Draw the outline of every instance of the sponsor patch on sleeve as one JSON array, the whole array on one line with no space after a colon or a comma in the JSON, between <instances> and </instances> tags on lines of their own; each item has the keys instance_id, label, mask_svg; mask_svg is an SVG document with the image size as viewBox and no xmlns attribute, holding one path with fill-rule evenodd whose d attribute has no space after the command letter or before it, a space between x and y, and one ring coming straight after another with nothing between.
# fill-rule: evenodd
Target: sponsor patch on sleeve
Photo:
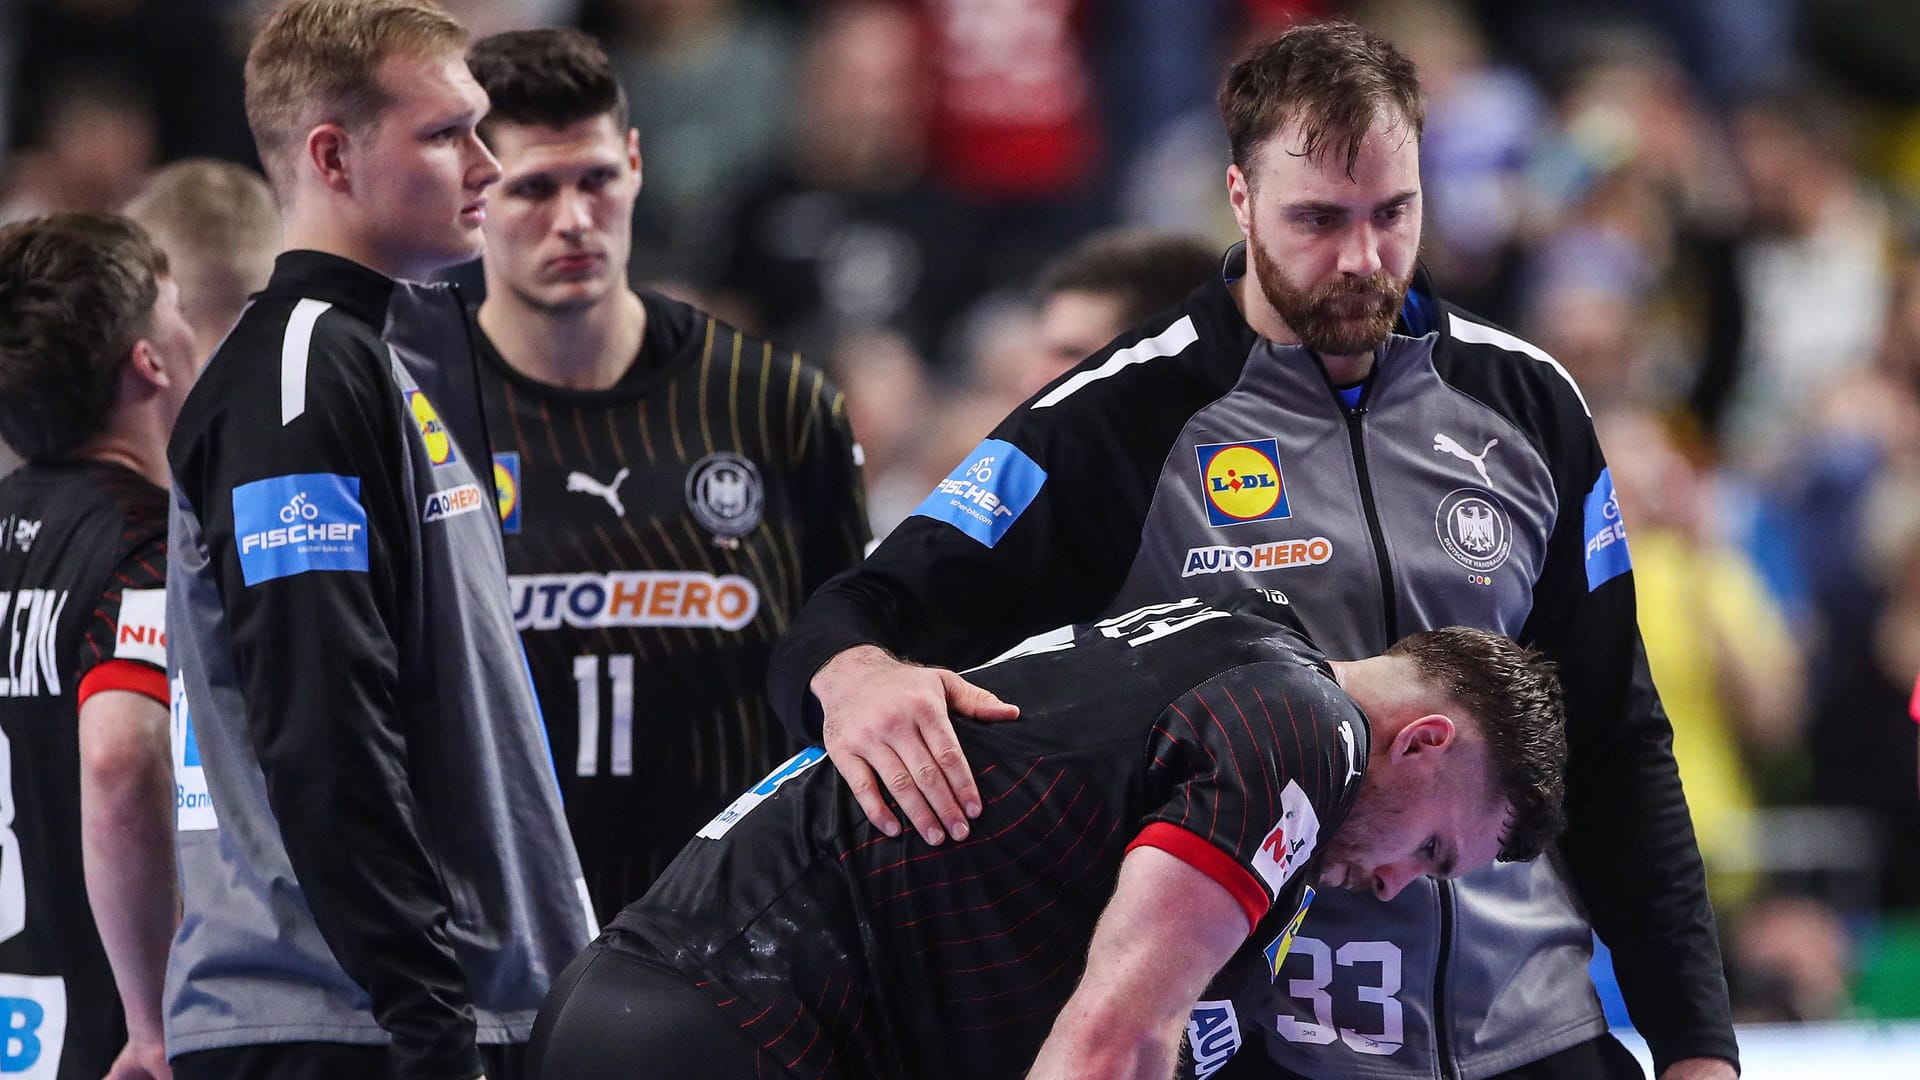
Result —
<instances>
[{"instance_id":1,"label":"sponsor patch on sleeve","mask_svg":"<svg viewBox=\"0 0 1920 1080\"><path fill-rule=\"evenodd\" d=\"M244 580L248 586L312 571L368 571L369 549L366 512L360 500L360 478L329 473L284 475L238 486L232 492L234 529Z\"/></svg>"},{"instance_id":2,"label":"sponsor patch on sleeve","mask_svg":"<svg viewBox=\"0 0 1920 1080\"><path fill-rule=\"evenodd\" d=\"M1047 480L1047 472L1018 448L1002 440L987 439L918 506L913 514L949 523L989 548L994 547L1017 519L1030 506Z\"/></svg>"},{"instance_id":3,"label":"sponsor patch on sleeve","mask_svg":"<svg viewBox=\"0 0 1920 1080\"><path fill-rule=\"evenodd\" d=\"M142 661L163 669L166 665L165 608L165 589L130 589L122 591L114 649L115 658Z\"/></svg>"},{"instance_id":4,"label":"sponsor patch on sleeve","mask_svg":"<svg viewBox=\"0 0 1920 1080\"><path fill-rule=\"evenodd\" d=\"M1632 569L1618 498L1609 469L1604 467L1584 502L1585 570L1590 592L1615 577Z\"/></svg>"},{"instance_id":5,"label":"sponsor patch on sleeve","mask_svg":"<svg viewBox=\"0 0 1920 1080\"><path fill-rule=\"evenodd\" d=\"M1267 885L1272 895L1277 898L1293 874L1312 856L1317 843L1319 822L1314 807L1296 781L1289 780L1281 794L1282 815L1264 839L1251 861L1251 867Z\"/></svg>"},{"instance_id":6,"label":"sponsor patch on sleeve","mask_svg":"<svg viewBox=\"0 0 1920 1080\"><path fill-rule=\"evenodd\" d=\"M1211 1076L1227 1063L1241 1047L1243 1040L1232 1000L1197 1000L1190 1015L1186 1033L1194 1065L1195 1076L1201 1080Z\"/></svg>"},{"instance_id":7,"label":"sponsor patch on sleeve","mask_svg":"<svg viewBox=\"0 0 1920 1080\"><path fill-rule=\"evenodd\" d=\"M752 788L743 794L696 833L698 838L719 840L749 812L772 795L789 780L803 773L826 758L826 752L821 746L809 746L789 759Z\"/></svg>"}]
</instances>

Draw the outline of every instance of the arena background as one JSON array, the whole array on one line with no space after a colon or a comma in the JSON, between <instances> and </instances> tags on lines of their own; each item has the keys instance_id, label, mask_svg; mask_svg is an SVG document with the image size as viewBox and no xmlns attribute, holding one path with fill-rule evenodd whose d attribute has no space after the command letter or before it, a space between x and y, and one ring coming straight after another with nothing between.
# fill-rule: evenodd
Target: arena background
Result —
<instances>
[{"instance_id":1,"label":"arena background","mask_svg":"<svg viewBox=\"0 0 1920 1080\"><path fill-rule=\"evenodd\" d=\"M1920 638L1920 6L1904 0L1414 0L1361 4L1288 0L456 0L449 4L478 34L520 26L576 24L603 36L627 82L647 164L632 275L804 349L844 386L864 448L876 532L890 528L1001 415L1038 385L1030 280L1042 261L1088 231L1126 223L1236 240L1224 193L1225 143L1211 99L1223 63L1242 42L1295 18L1342 14L1386 33L1415 58L1428 92L1426 261L1443 293L1536 341L1574 372L1594 410L1625 503L1650 658L1676 728L1676 749L1707 861L1750 1078L1913 1075L1920 1066L1920 779L1913 708ZM157 165L189 155L255 162L241 107L240 57L264 5L243 0L0 0L0 221L58 209L116 209Z\"/></svg>"}]
</instances>

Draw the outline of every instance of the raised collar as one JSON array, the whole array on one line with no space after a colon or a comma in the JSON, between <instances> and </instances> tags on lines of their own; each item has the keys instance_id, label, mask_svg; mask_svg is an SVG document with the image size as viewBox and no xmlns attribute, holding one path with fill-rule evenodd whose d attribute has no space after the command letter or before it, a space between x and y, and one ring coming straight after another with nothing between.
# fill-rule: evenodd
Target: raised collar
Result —
<instances>
[{"instance_id":1,"label":"raised collar","mask_svg":"<svg viewBox=\"0 0 1920 1080\"><path fill-rule=\"evenodd\" d=\"M279 255L263 295L288 296L325 301L358 317L378 331L384 326L396 283L392 278L344 257L313 250L293 250Z\"/></svg>"}]
</instances>

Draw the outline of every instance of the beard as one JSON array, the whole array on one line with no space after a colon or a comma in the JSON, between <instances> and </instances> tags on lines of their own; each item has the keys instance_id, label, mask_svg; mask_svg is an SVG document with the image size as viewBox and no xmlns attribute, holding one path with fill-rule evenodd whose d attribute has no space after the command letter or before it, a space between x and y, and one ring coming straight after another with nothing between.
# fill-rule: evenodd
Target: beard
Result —
<instances>
[{"instance_id":1,"label":"beard","mask_svg":"<svg viewBox=\"0 0 1920 1080\"><path fill-rule=\"evenodd\" d=\"M1396 787L1380 782L1370 772L1363 780L1363 789L1352 810L1327 844L1317 877L1324 885L1334 878L1340 879L1340 888L1368 893L1373 893L1371 870L1383 853L1387 836L1406 813L1412 801L1410 796Z\"/></svg>"},{"instance_id":2,"label":"beard","mask_svg":"<svg viewBox=\"0 0 1920 1080\"><path fill-rule=\"evenodd\" d=\"M1412 280L1412 273L1397 279L1383 268L1366 277L1347 276L1316 289L1301 287L1290 280L1259 241L1257 230L1250 229L1248 246L1264 297L1306 348L1322 356L1351 356L1370 353L1384 343L1394 328Z\"/></svg>"}]
</instances>

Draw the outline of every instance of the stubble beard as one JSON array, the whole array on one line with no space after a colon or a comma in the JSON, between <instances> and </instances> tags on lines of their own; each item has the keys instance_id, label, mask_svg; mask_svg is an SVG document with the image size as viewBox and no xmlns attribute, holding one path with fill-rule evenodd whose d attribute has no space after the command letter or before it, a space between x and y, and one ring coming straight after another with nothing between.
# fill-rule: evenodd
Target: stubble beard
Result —
<instances>
[{"instance_id":1,"label":"stubble beard","mask_svg":"<svg viewBox=\"0 0 1920 1080\"><path fill-rule=\"evenodd\" d=\"M1413 277L1396 278L1383 268L1366 277L1347 276L1315 290L1295 285L1261 245L1256 230L1250 230L1248 246L1264 297L1306 348L1322 356L1352 356L1370 353L1383 344L1394 329ZM1343 298L1369 294L1379 296L1378 302L1356 315L1335 310Z\"/></svg>"}]
</instances>

